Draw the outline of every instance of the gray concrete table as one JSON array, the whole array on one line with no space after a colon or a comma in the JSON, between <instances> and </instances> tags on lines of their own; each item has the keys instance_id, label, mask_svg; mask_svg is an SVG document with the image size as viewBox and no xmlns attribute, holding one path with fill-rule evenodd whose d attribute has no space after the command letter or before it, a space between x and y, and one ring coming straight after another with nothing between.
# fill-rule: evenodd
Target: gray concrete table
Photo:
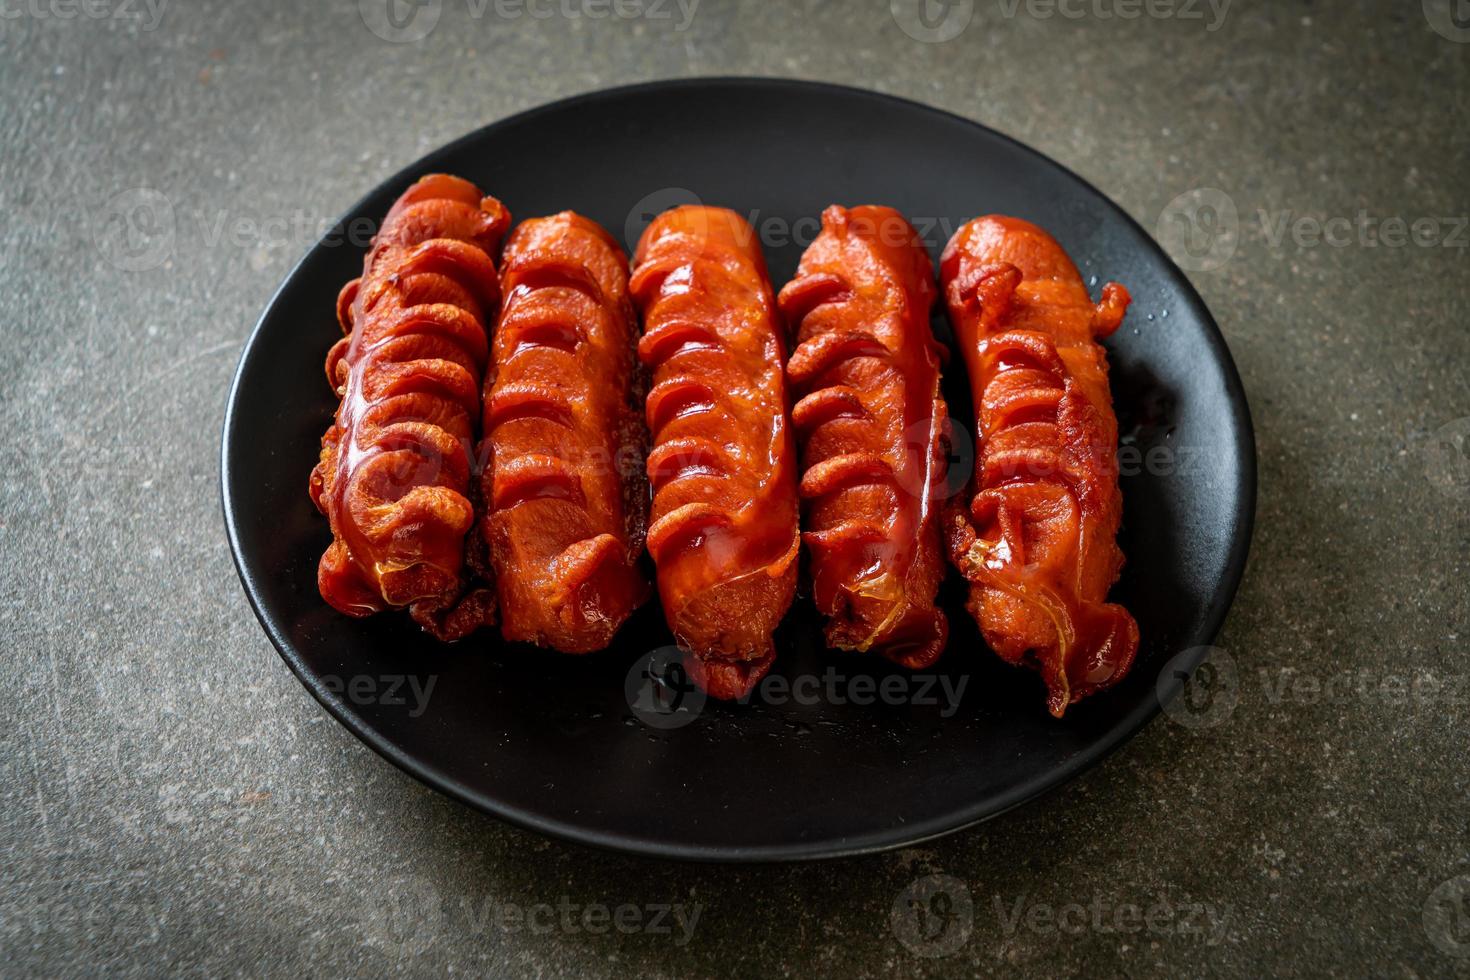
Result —
<instances>
[{"instance_id":1,"label":"gray concrete table","mask_svg":"<svg viewBox=\"0 0 1470 980\"><path fill-rule=\"evenodd\" d=\"M1470 280L1470 28L1446 0L1323 3L1209 0L1002 0L761 3L444 0L385 19L385 0L304 5L132 0L3 0L0 4L0 419L0 630L9 686L0 715L0 973L482 973L494 975L877 975L1470 974L1467 710L1470 572ZM496 118L566 94L659 76L779 74L859 84L918 99L994 125L1081 172L1149 228L1176 226L1181 208L1207 194L1221 217L1174 236L1237 359L1256 413L1262 497L1251 567L1219 644L1237 682L1233 708L1184 722L1165 718L1068 788L983 827L914 850L833 864L752 869L667 865L590 852L513 830L429 791L377 758L310 701L257 628L231 565L218 512L217 447L226 386L251 323L321 224L420 153ZM938 949L893 926L891 912L915 879L938 872L971 904Z\"/></svg>"}]
</instances>

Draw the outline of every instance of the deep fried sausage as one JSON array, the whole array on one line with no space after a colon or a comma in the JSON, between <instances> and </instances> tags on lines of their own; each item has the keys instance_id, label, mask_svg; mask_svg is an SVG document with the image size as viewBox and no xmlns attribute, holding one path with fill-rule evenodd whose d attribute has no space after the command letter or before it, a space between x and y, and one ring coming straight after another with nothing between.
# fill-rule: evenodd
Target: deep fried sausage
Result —
<instances>
[{"instance_id":1,"label":"deep fried sausage","mask_svg":"<svg viewBox=\"0 0 1470 980\"><path fill-rule=\"evenodd\" d=\"M778 301L797 342L786 371L796 403L792 415L802 454L803 539L808 549L815 603L827 617L826 638L830 647L877 651L912 670L930 666L944 650L948 622L933 602L944 571L940 537L940 499L946 466L947 411L939 389L940 355L928 321L934 299L933 266L915 229L893 208L864 206L849 210L834 205L823 212L821 232L803 255L796 278L782 289Z\"/></svg>"},{"instance_id":2,"label":"deep fried sausage","mask_svg":"<svg viewBox=\"0 0 1470 980\"><path fill-rule=\"evenodd\" d=\"M488 356L488 331L499 307L499 290L493 258L510 219L503 205L460 178L431 174L411 186L390 209L365 261L363 275L341 290L337 316L345 334L326 359L328 380L341 398L334 423L323 437L320 461L311 475L311 497L329 520L334 538L319 564L318 585L328 604L351 616L364 616L389 608L409 607L416 621L442 639L452 639L493 620L493 595L486 586L467 589L466 540L475 518L470 490L475 421L480 414L481 384Z\"/></svg>"},{"instance_id":3,"label":"deep fried sausage","mask_svg":"<svg viewBox=\"0 0 1470 980\"><path fill-rule=\"evenodd\" d=\"M604 648L625 619L648 595L648 585L637 568L645 531L648 488L641 469L646 438L634 311L627 292L628 256L598 224L572 212L522 222L506 245L501 272L503 300L484 405L483 535L490 544L503 636L577 654Z\"/></svg>"},{"instance_id":4,"label":"deep fried sausage","mask_svg":"<svg viewBox=\"0 0 1470 980\"><path fill-rule=\"evenodd\" d=\"M784 348L772 290L753 230L735 213L726 209L691 206L664 212L649 226L638 245L631 291L645 318L638 354L653 372L646 414L654 444L646 465L654 494L647 545L656 564L659 591L671 630L691 654L687 662L693 679L716 698L733 698L745 695L769 669L774 658L772 633L793 600L799 548L795 453L789 429L783 376Z\"/></svg>"},{"instance_id":5,"label":"deep fried sausage","mask_svg":"<svg viewBox=\"0 0 1470 980\"><path fill-rule=\"evenodd\" d=\"M1124 560L1116 541L1122 505L1116 465L1117 423L1110 398L1104 349L1095 341L1118 328L1131 298L1123 287L1110 282L1094 305L1074 264L1055 240L1038 227L1017 219L990 215L967 223L945 248L940 271L950 316L970 374L980 443L971 502L945 515L951 558L972 584L968 606L988 642L1005 661L1036 667L1046 681L1050 713L1060 717L1069 705L1122 679L1133 662L1139 642L1137 623L1124 607L1105 602Z\"/></svg>"}]
</instances>

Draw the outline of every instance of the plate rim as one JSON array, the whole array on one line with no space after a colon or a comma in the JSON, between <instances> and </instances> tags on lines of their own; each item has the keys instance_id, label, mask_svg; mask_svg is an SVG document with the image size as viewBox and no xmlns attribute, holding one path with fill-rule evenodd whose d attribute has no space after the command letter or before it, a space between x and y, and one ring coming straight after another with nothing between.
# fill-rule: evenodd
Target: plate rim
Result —
<instances>
[{"instance_id":1,"label":"plate rim","mask_svg":"<svg viewBox=\"0 0 1470 980\"><path fill-rule=\"evenodd\" d=\"M244 342L228 391L220 437L220 502L232 560L251 609L280 657L313 698L337 721L385 760L426 786L518 828L576 844L639 857L723 864L786 863L862 856L920 845L982 824L1066 784L1129 741L1181 692L1185 682L1207 655L1233 605L1246 567L1254 532L1258 490L1256 439L1245 388L1222 331L1194 284L1156 239L1108 195L1060 162L1013 137L973 119L905 97L844 84L773 76L716 75L662 79L596 89L547 102L498 119L437 147L376 184L349 207L332 227L343 228L382 188L405 186L449 155L504 128L583 103L656 91L717 87L809 90L886 102L980 130L1011 145L1097 197L1120 219L1153 245L1173 279L1182 284L1205 327L1204 336L1222 369L1224 387L1241 446L1234 530L1220 582L1209 605L1202 634L1206 641L1171 660L1173 676L1156 685L1156 697L1143 699L1092 743L1062 764L969 807L913 824L900 824L859 835L818 841L756 845L677 844L649 836L605 831L544 816L506 804L455 779L403 751L390 740L357 719L343 700L326 688L273 625L242 554L231 489L230 449L243 377L266 322L321 242L313 242L276 287Z\"/></svg>"}]
</instances>

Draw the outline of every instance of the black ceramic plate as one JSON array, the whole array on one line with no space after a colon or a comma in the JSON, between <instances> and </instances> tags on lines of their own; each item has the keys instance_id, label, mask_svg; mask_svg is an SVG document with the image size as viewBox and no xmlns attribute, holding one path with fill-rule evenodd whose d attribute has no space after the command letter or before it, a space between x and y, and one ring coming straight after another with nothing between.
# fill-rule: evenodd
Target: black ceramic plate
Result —
<instances>
[{"instance_id":1,"label":"black ceramic plate","mask_svg":"<svg viewBox=\"0 0 1470 980\"><path fill-rule=\"evenodd\" d=\"M431 786L517 825L572 840L643 854L706 860L785 860L860 853L919 842L989 818L1072 778L1137 731L1177 689L1223 621L1245 562L1255 499L1254 447L1242 387L1217 327L1185 277L1141 228L1097 190L1040 154L975 123L914 103L859 90L789 81L732 79L655 83L573 98L498 122L431 154L370 192L290 274L244 347L222 434L222 491L226 524L244 587L268 635L293 671L328 710L383 756ZM1144 639L1135 670L1118 688L1077 705L1059 722L1047 714L1037 676L1002 665L981 640L952 577L941 594L953 627L948 649L933 675L964 695L952 704L938 681L910 682L872 657L826 652L811 603L800 597L780 630L777 677L815 679L744 705L680 703L672 716L633 710L624 681L670 640L656 602L642 609L603 653L576 659L482 635L453 647L439 646L398 614L353 621L330 610L317 595L314 570L330 534L306 494L307 477L334 407L321 364L338 331L333 314L337 289L359 272L363 253L353 231L378 220L411 180L433 170L462 175L501 199L521 218L575 208L632 243L652 213L697 198L753 217L777 288L790 277L822 209L831 202L892 204L914 219L936 258L950 231L974 215L1002 211L1038 222L1063 242L1087 277L1123 281L1136 299L1125 326L1109 342L1114 396L1125 440L1126 570L1113 595L1136 612ZM956 418L969 411L957 357L945 382Z\"/></svg>"}]
</instances>

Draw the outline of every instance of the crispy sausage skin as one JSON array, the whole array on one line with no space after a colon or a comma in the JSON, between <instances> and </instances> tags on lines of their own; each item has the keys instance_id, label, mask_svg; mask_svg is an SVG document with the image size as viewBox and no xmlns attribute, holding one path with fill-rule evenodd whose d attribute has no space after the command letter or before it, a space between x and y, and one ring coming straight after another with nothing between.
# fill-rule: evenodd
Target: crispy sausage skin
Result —
<instances>
[{"instance_id":1,"label":"crispy sausage skin","mask_svg":"<svg viewBox=\"0 0 1470 980\"><path fill-rule=\"evenodd\" d=\"M1069 705L1120 680L1131 667L1140 640L1136 622L1124 607L1104 601L1124 562L1116 542L1122 504L1115 461L1117 433L1104 350L1096 341L1119 327L1131 298L1122 286L1110 282L1094 305L1074 264L1056 241L1038 227L1014 218L991 216L971 220L950 241L941 261L941 278L951 320L968 368L977 413L978 453L973 500L945 515L951 558L971 583L969 606L989 644L1008 662L1036 667L1046 681L1050 713L1060 718Z\"/></svg>"},{"instance_id":2,"label":"crispy sausage skin","mask_svg":"<svg viewBox=\"0 0 1470 980\"><path fill-rule=\"evenodd\" d=\"M932 264L916 231L896 209L866 205L849 210L833 205L822 215L822 230L804 254L795 279L782 289L778 302L797 342L787 366L787 380L797 401L791 414L802 454L803 539L808 549L815 603L827 617L826 638L831 647L877 651L911 670L930 666L943 651L949 624L933 601L944 572L940 536L940 498L946 467L947 411L940 392L940 351L928 324L935 296Z\"/></svg>"},{"instance_id":3,"label":"crispy sausage skin","mask_svg":"<svg viewBox=\"0 0 1470 980\"><path fill-rule=\"evenodd\" d=\"M641 468L647 438L642 419L643 391L636 354L637 326L628 290L628 257L601 226L575 213L566 212L521 223L506 245L501 272L503 300L484 405L483 535L490 545L504 637L579 654L604 648L629 614L648 597L648 585L636 566L646 530L647 488Z\"/></svg>"},{"instance_id":4,"label":"crispy sausage skin","mask_svg":"<svg viewBox=\"0 0 1470 980\"><path fill-rule=\"evenodd\" d=\"M318 585L325 600L344 614L361 617L389 608L409 607L414 619L441 639L454 639L494 619L493 593L483 586L467 590L466 540L474 521L470 456L488 352L488 328L499 307L499 290L493 257L510 220L505 207L462 178L431 174L411 186L390 209L365 261L363 275L341 290L337 315L345 335L332 349L326 363L328 380L341 399L334 422L323 437L321 455L310 481L311 497L330 522L334 539L319 564Z\"/></svg>"},{"instance_id":5,"label":"crispy sausage skin","mask_svg":"<svg viewBox=\"0 0 1470 980\"><path fill-rule=\"evenodd\" d=\"M692 678L715 698L742 697L762 678L775 658L772 634L794 597L799 547L795 452L789 428L782 370L784 349L774 297L754 231L735 212L720 208L686 206L663 213L649 226L638 245L631 291L645 318L638 354L653 372L646 416L654 444L646 465L654 496L647 545L657 567L658 587L670 629L690 653L687 662Z\"/></svg>"}]
</instances>

